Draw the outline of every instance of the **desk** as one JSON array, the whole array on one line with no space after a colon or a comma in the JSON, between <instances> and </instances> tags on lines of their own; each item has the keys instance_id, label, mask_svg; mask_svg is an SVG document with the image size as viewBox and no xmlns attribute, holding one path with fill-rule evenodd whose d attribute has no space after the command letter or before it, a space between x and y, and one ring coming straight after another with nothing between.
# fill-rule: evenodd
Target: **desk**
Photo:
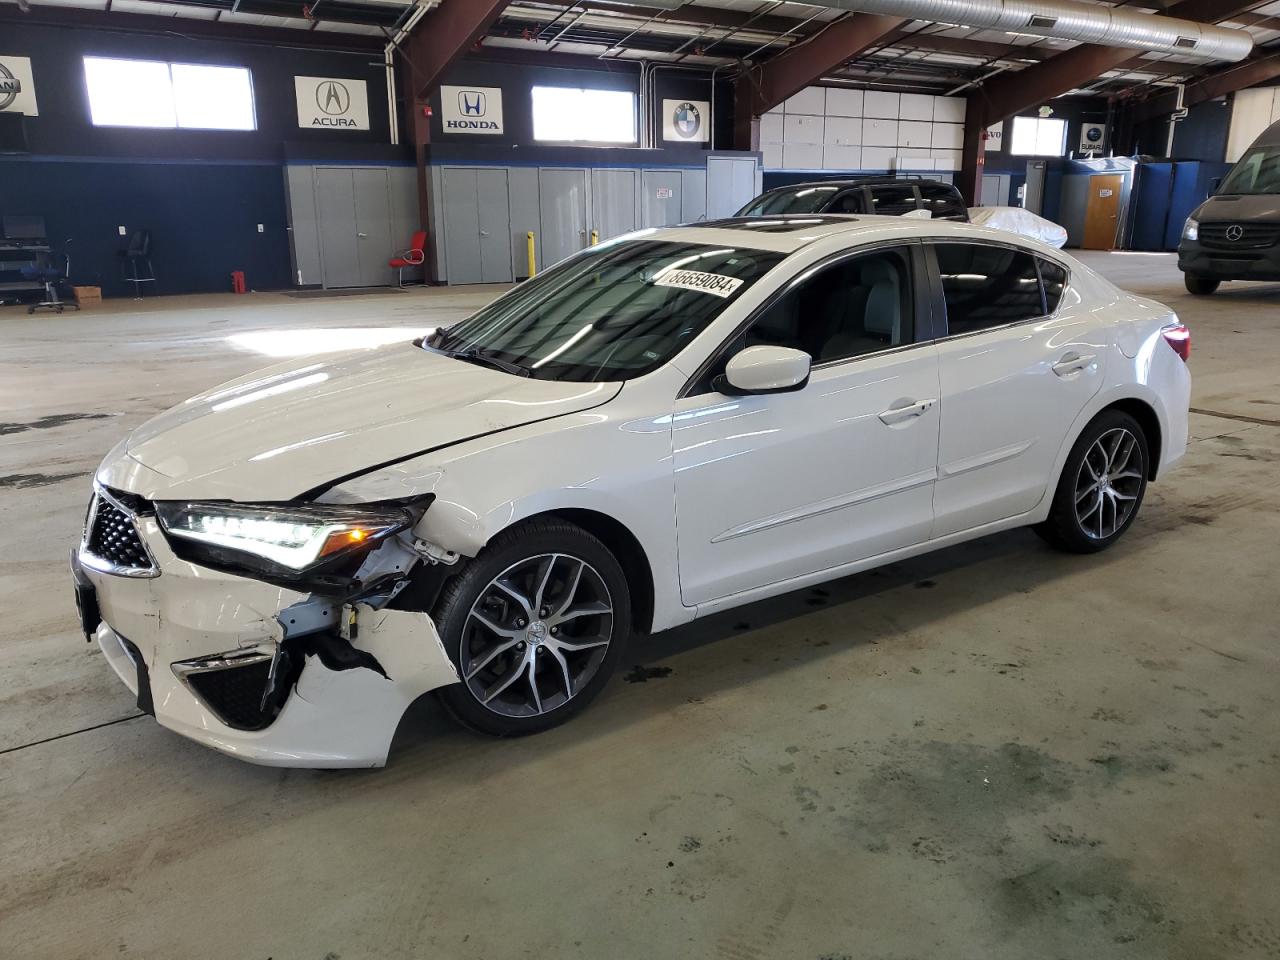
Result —
<instances>
[{"instance_id":1,"label":"desk","mask_svg":"<svg viewBox=\"0 0 1280 960\"><path fill-rule=\"evenodd\" d=\"M46 244L22 244L0 243L0 301L21 302L23 293L44 293L44 282L22 276L23 269L46 264L51 254L51 248Z\"/></svg>"}]
</instances>

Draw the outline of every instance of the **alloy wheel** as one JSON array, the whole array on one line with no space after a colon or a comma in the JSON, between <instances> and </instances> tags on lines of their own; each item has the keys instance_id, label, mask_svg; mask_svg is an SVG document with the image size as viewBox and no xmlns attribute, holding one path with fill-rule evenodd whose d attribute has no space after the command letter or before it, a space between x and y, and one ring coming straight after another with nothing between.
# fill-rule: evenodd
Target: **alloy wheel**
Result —
<instances>
[{"instance_id":1,"label":"alloy wheel","mask_svg":"<svg viewBox=\"0 0 1280 960\"><path fill-rule=\"evenodd\" d=\"M1082 461L1075 485L1075 513L1081 530L1091 539L1104 540L1116 534L1127 522L1135 510L1145 477L1145 467L1143 451L1136 436L1125 427L1116 427L1101 434L1089 448Z\"/></svg>"},{"instance_id":2,"label":"alloy wheel","mask_svg":"<svg viewBox=\"0 0 1280 960\"><path fill-rule=\"evenodd\" d=\"M472 606L463 627L459 661L463 681L473 696L487 709L507 717L536 717L564 705L581 691L598 672L613 636L613 606L605 581L594 567L577 557L556 552L527 558L510 566L486 585Z\"/></svg>"}]
</instances>

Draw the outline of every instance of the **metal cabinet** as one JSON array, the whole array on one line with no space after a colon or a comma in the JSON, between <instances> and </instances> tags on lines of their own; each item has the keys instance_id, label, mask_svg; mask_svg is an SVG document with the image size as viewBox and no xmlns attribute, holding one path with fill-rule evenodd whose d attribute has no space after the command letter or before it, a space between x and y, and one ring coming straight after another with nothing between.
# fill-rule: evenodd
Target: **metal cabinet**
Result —
<instances>
[{"instance_id":1,"label":"metal cabinet","mask_svg":"<svg viewBox=\"0 0 1280 960\"><path fill-rule=\"evenodd\" d=\"M633 169L592 169L591 174L592 226L601 241L632 231L636 229L636 193L637 171Z\"/></svg>"},{"instance_id":2,"label":"metal cabinet","mask_svg":"<svg viewBox=\"0 0 1280 960\"><path fill-rule=\"evenodd\" d=\"M442 172L444 243L447 278L453 284L511 282L513 278L508 183L508 174L505 169L445 167Z\"/></svg>"},{"instance_id":3,"label":"metal cabinet","mask_svg":"<svg viewBox=\"0 0 1280 960\"><path fill-rule=\"evenodd\" d=\"M760 192L760 188L757 164L754 158L710 157L707 163L707 219L717 219L732 216Z\"/></svg>"},{"instance_id":4,"label":"metal cabinet","mask_svg":"<svg viewBox=\"0 0 1280 960\"><path fill-rule=\"evenodd\" d=\"M541 261L543 269L584 248L588 243L588 173L586 169L564 168L540 168L539 173L539 188Z\"/></svg>"},{"instance_id":5,"label":"metal cabinet","mask_svg":"<svg viewBox=\"0 0 1280 960\"><path fill-rule=\"evenodd\" d=\"M660 227L678 224L681 220L682 183L680 170L644 169L642 173L642 223L644 227Z\"/></svg>"},{"instance_id":6,"label":"metal cabinet","mask_svg":"<svg viewBox=\"0 0 1280 960\"><path fill-rule=\"evenodd\" d=\"M385 285L392 281L388 261L394 253L388 174L386 168L316 168L315 181L315 203L320 244L322 280L325 288L335 288Z\"/></svg>"}]
</instances>

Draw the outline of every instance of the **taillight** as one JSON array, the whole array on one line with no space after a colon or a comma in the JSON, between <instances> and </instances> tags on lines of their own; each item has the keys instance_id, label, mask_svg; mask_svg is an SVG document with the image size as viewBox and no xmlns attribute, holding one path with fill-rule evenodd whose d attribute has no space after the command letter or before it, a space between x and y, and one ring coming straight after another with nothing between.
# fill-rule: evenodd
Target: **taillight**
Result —
<instances>
[{"instance_id":1,"label":"taillight","mask_svg":"<svg viewBox=\"0 0 1280 960\"><path fill-rule=\"evenodd\" d=\"M1188 362L1191 349L1191 336L1188 327L1180 323L1173 323L1164 327L1161 332L1165 341L1178 355L1184 362Z\"/></svg>"}]
</instances>

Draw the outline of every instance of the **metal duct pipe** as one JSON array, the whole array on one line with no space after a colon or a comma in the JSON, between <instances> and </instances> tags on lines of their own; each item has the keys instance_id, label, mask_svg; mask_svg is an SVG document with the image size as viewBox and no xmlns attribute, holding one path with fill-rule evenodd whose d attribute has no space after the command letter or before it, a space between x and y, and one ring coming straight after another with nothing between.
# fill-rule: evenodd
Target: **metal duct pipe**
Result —
<instances>
[{"instance_id":1,"label":"metal duct pipe","mask_svg":"<svg viewBox=\"0 0 1280 960\"><path fill-rule=\"evenodd\" d=\"M849 11L899 16L922 20L1155 52L1183 54L1212 60L1241 61L1251 53L1254 38L1246 31L1153 14L1067 0L805 0L810 4Z\"/></svg>"}]
</instances>

